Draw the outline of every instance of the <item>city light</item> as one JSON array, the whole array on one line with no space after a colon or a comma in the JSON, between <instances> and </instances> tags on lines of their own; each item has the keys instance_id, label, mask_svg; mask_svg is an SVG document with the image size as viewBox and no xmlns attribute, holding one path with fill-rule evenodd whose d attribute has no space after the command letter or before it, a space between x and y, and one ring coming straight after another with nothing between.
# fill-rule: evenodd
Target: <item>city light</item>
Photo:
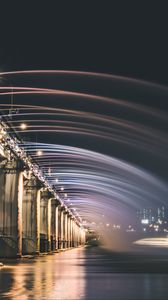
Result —
<instances>
[{"instance_id":1,"label":"city light","mask_svg":"<svg viewBox=\"0 0 168 300\"><path fill-rule=\"evenodd\" d=\"M149 224L149 220L147 219L142 219L141 222L143 224Z\"/></svg>"},{"instance_id":2,"label":"city light","mask_svg":"<svg viewBox=\"0 0 168 300\"><path fill-rule=\"evenodd\" d=\"M152 208L154 209L144 208L138 211L137 212L137 218L139 222L139 229L141 228L142 231L151 232L166 232L164 231L168 229L167 223L168 213L168 209L164 206L160 206L162 207Z\"/></svg>"}]
</instances>

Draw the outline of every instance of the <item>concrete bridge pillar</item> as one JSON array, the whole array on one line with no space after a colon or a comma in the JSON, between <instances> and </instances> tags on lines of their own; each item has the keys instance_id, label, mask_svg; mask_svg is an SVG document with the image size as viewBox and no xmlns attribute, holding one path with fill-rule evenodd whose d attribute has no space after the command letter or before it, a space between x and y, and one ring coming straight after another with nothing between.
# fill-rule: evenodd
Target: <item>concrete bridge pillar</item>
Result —
<instances>
[{"instance_id":1,"label":"concrete bridge pillar","mask_svg":"<svg viewBox=\"0 0 168 300\"><path fill-rule=\"evenodd\" d=\"M71 237L70 233L71 229L71 220L69 214L67 216L67 248L70 248L71 246Z\"/></svg>"},{"instance_id":2,"label":"concrete bridge pillar","mask_svg":"<svg viewBox=\"0 0 168 300\"><path fill-rule=\"evenodd\" d=\"M77 223L74 222L74 233L75 231L74 235L75 247L78 247L79 245L79 225L78 227Z\"/></svg>"},{"instance_id":3,"label":"concrete bridge pillar","mask_svg":"<svg viewBox=\"0 0 168 300\"><path fill-rule=\"evenodd\" d=\"M73 247L72 234L72 217L70 217L70 247L72 248Z\"/></svg>"},{"instance_id":4,"label":"concrete bridge pillar","mask_svg":"<svg viewBox=\"0 0 168 300\"><path fill-rule=\"evenodd\" d=\"M85 232L84 228L80 227L79 228L79 245L84 245L85 243Z\"/></svg>"},{"instance_id":5,"label":"concrete bridge pillar","mask_svg":"<svg viewBox=\"0 0 168 300\"><path fill-rule=\"evenodd\" d=\"M56 235L56 211L55 212L56 208L55 199L51 199L51 226L50 224L51 228L51 251L55 251L56 245L56 239L55 241Z\"/></svg>"},{"instance_id":6,"label":"concrete bridge pillar","mask_svg":"<svg viewBox=\"0 0 168 300\"><path fill-rule=\"evenodd\" d=\"M41 190L37 190L36 201L36 217L35 215L36 223L35 231L36 239L36 253L39 254L40 252L40 206L41 194Z\"/></svg>"},{"instance_id":7,"label":"concrete bridge pillar","mask_svg":"<svg viewBox=\"0 0 168 300\"><path fill-rule=\"evenodd\" d=\"M72 247L75 247L75 223L73 217L72 219L72 228L71 226L72 230Z\"/></svg>"},{"instance_id":8,"label":"concrete bridge pillar","mask_svg":"<svg viewBox=\"0 0 168 300\"><path fill-rule=\"evenodd\" d=\"M85 243L85 232L84 228L81 228L81 236L80 241L81 245L84 245Z\"/></svg>"},{"instance_id":9,"label":"concrete bridge pillar","mask_svg":"<svg viewBox=\"0 0 168 300\"><path fill-rule=\"evenodd\" d=\"M60 204L58 207L58 249L61 249L62 244L61 237L62 237L61 234L61 227L62 229L61 222L62 224L61 215L62 211L60 210L62 209Z\"/></svg>"},{"instance_id":10,"label":"concrete bridge pillar","mask_svg":"<svg viewBox=\"0 0 168 300\"><path fill-rule=\"evenodd\" d=\"M76 241L75 243L76 239L76 235L75 226L76 224L73 218L72 221L72 247L76 247Z\"/></svg>"},{"instance_id":11,"label":"concrete bridge pillar","mask_svg":"<svg viewBox=\"0 0 168 300\"><path fill-rule=\"evenodd\" d=\"M25 178L24 183L23 199L22 212L22 221L23 219L22 226L23 227L22 234L23 254L38 254L40 250L40 203L41 193L39 184L37 179L33 177L31 178Z\"/></svg>"},{"instance_id":12,"label":"concrete bridge pillar","mask_svg":"<svg viewBox=\"0 0 168 300\"><path fill-rule=\"evenodd\" d=\"M51 251L51 197L46 193L42 192L40 203L40 251L42 252L46 252Z\"/></svg>"},{"instance_id":13,"label":"concrete bridge pillar","mask_svg":"<svg viewBox=\"0 0 168 300\"><path fill-rule=\"evenodd\" d=\"M75 224L76 238L76 247L78 247L79 235L79 228L77 224Z\"/></svg>"},{"instance_id":14,"label":"concrete bridge pillar","mask_svg":"<svg viewBox=\"0 0 168 300\"><path fill-rule=\"evenodd\" d=\"M59 211L59 206L57 203L55 210L55 248L56 250L59 249L59 237L58 232L59 234L58 228L59 224L58 217L59 219L59 214L58 209Z\"/></svg>"},{"instance_id":15,"label":"concrete bridge pillar","mask_svg":"<svg viewBox=\"0 0 168 300\"><path fill-rule=\"evenodd\" d=\"M76 224L74 220L73 221L73 247L76 247Z\"/></svg>"},{"instance_id":16,"label":"concrete bridge pillar","mask_svg":"<svg viewBox=\"0 0 168 300\"><path fill-rule=\"evenodd\" d=\"M51 199L51 250L54 251L57 249L58 249L58 208L59 202L55 199Z\"/></svg>"},{"instance_id":17,"label":"concrete bridge pillar","mask_svg":"<svg viewBox=\"0 0 168 300\"><path fill-rule=\"evenodd\" d=\"M67 213L65 210L64 215L64 249L66 249L68 244L68 224Z\"/></svg>"},{"instance_id":18,"label":"concrete bridge pillar","mask_svg":"<svg viewBox=\"0 0 168 300\"><path fill-rule=\"evenodd\" d=\"M81 234L80 230L80 226L78 224L77 227L77 244L79 247L80 243L80 234Z\"/></svg>"},{"instance_id":19,"label":"concrete bridge pillar","mask_svg":"<svg viewBox=\"0 0 168 300\"><path fill-rule=\"evenodd\" d=\"M86 233L84 228L82 228L82 235L81 239L82 245L85 245L86 241Z\"/></svg>"},{"instance_id":20,"label":"concrete bridge pillar","mask_svg":"<svg viewBox=\"0 0 168 300\"><path fill-rule=\"evenodd\" d=\"M64 211L65 210L61 209L60 220L60 249L63 249L64 247Z\"/></svg>"},{"instance_id":21,"label":"concrete bridge pillar","mask_svg":"<svg viewBox=\"0 0 168 300\"><path fill-rule=\"evenodd\" d=\"M65 219L64 208L59 205L58 208L58 249L62 249L65 248Z\"/></svg>"},{"instance_id":22,"label":"concrete bridge pillar","mask_svg":"<svg viewBox=\"0 0 168 300\"><path fill-rule=\"evenodd\" d=\"M70 222L70 233L69 231L70 236L69 239L70 247L72 247L72 218L70 215L69 220L70 218L69 224Z\"/></svg>"},{"instance_id":23,"label":"concrete bridge pillar","mask_svg":"<svg viewBox=\"0 0 168 300\"><path fill-rule=\"evenodd\" d=\"M18 161L11 160L11 162L1 168L0 169L0 245L1 243L0 252L0 257L20 257L22 254L22 208L23 186L23 174L22 170L21 163Z\"/></svg>"}]
</instances>

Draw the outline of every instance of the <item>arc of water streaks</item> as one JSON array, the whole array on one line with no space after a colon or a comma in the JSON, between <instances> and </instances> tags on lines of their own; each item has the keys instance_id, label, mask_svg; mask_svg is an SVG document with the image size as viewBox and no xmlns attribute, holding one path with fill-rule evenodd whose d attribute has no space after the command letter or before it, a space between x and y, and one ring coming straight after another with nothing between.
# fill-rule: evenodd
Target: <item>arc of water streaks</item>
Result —
<instances>
[{"instance_id":1,"label":"arc of water streaks","mask_svg":"<svg viewBox=\"0 0 168 300\"><path fill-rule=\"evenodd\" d=\"M93 212L97 214L96 218L100 217L102 210L107 211L112 215L117 213L121 214L123 207L131 206L135 208L138 207L138 203L145 203L147 199L149 203L157 203L160 194L166 203L167 187L156 178L146 172L119 160L90 151L73 147L58 145L42 144L38 144L37 147L43 150L45 154L40 162L47 175L48 158L52 156L52 168L56 170L53 175L49 173L48 179L54 182L55 175L59 177L60 185L64 185L65 189L70 195L70 200L73 205L79 209L82 218L92 220ZM36 158L35 152L35 144L28 143L27 145L24 145L29 153ZM57 166L57 161L59 161L59 166ZM72 164L70 163L72 159Z\"/></svg>"},{"instance_id":2,"label":"arc of water streaks","mask_svg":"<svg viewBox=\"0 0 168 300\"><path fill-rule=\"evenodd\" d=\"M74 75L88 77L97 77L114 80L115 79L122 81L126 81L127 82L141 84L154 87L158 87L159 88L168 90L168 88L162 85L154 83L148 82L146 82L146 81L128 77L110 74L105 73L91 72L82 71L70 70L20 70L16 71L0 72L0 76L4 76L23 75L30 74L30 75L34 74L37 75L41 74L44 75L49 74L56 75L54 74L62 75L60 74L69 75Z\"/></svg>"},{"instance_id":3,"label":"arc of water streaks","mask_svg":"<svg viewBox=\"0 0 168 300\"><path fill-rule=\"evenodd\" d=\"M34 86L32 81L32 87L19 85L3 86L0 87L0 101L2 97L13 96L17 97L17 103L13 103L12 107L21 110L18 115L13 115L11 121L14 128L18 133L22 132L19 126L19 122L26 120L29 124L24 133L28 135L34 132L55 134L59 133L74 136L74 135L83 136L90 138L97 137L101 142L109 140L122 145L127 145L133 149L152 154L157 159L163 159L167 164L167 149L168 151L167 127L168 121L166 112L155 108L125 99L116 98L99 95L82 91L73 91ZM167 197L167 185L158 178L138 166L134 166L130 163L97 152L79 148L61 145L38 143L24 143L22 146L37 160L42 167L49 181L53 184L56 177L59 177L59 183L58 188L63 184L68 192L69 199L72 204L72 208L77 207L76 214L91 222L94 215L95 221L101 221L101 216L104 211L107 216L115 218L117 214L122 218L127 210L148 204L157 205L159 202L166 203ZM23 71L1 72L2 79L22 78L27 75L40 76L53 75L78 76L81 78L98 78L102 80L121 82L131 85L153 89L161 93L168 94L168 88L158 85L122 77L105 74L70 71L59 71L51 70L45 71L34 70L32 71ZM93 103L92 110L87 109L86 104L83 111L76 106L71 108L65 105L82 99L82 103ZM126 110L130 113L132 120L125 116L117 116L113 115L113 107ZM32 105L28 102L36 101L38 96L46 96L49 102L47 106L42 103ZM7 115L11 104L4 101L0 103L3 113ZM96 103L107 106L106 110L97 112L96 107ZM37 149L43 150L43 156L39 158L36 154ZM154 126L151 126L149 121L143 124L144 117L153 121ZM54 100L59 98L58 107L54 107ZM60 107L62 98L64 101L65 108ZM48 172L49 165L52 165L52 171ZM111 109L109 114L107 108Z\"/></svg>"},{"instance_id":4,"label":"arc of water streaks","mask_svg":"<svg viewBox=\"0 0 168 300\"><path fill-rule=\"evenodd\" d=\"M109 139L123 143L131 144L134 140L134 147L141 148L147 151L154 152L155 154L157 148L157 153L166 158L168 145L165 134L160 131L152 129L136 123L120 119L112 118L104 116L104 117L99 114L70 110L57 109L51 109L56 113L60 113L67 117L76 118L80 116L80 120L66 120L62 119L58 120L58 114L57 116L57 120L51 119L40 119L27 120L31 124L27 130L27 132L31 132L35 131L42 132L46 131L59 132L63 132L77 134L90 135L104 138ZM43 115L43 110L49 109L47 110L50 111L50 107L42 107L42 113L36 113L36 115ZM23 115L22 113L18 116L28 116L29 114L24 113ZM16 125L15 129L19 132L22 131ZM33 106L26 106L26 109L33 109ZM38 122L43 122L43 125L34 125ZM55 125L45 124L45 122L50 123L58 123ZM25 105L21 106L19 107L25 109ZM93 123L94 119L99 125ZM13 125L18 121L13 120ZM150 149L148 144L150 138ZM34 115L30 113L30 117ZM39 109L36 106L35 109ZM82 122L81 118L82 118L84 122ZM69 126L64 126L67 124ZM162 148L160 146L163 144Z\"/></svg>"}]
</instances>

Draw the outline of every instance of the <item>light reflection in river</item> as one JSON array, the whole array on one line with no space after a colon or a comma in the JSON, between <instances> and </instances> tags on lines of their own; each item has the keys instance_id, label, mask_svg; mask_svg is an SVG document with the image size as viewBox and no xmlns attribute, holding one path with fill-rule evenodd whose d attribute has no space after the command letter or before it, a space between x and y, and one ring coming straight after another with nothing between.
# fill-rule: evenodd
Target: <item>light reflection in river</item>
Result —
<instances>
[{"instance_id":1,"label":"light reflection in river","mask_svg":"<svg viewBox=\"0 0 168 300\"><path fill-rule=\"evenodd\" d=\"M6 261L4 267L0 269L0 299L17 300L110 300L167 300L168 290L168 256L166 252L156 251L152 254L146 253L141 254L133 253L124 253L110 252L97 247L91 248L83 248L75 249L53 255L48 255L34 259L23 259L20 261Z\"/></svg>"},{"instance_id":2,"label":"light reflection in river","mask_svg":"<svg viewBox=\"0 0 168 300\"><path fill-rule=\"evenodd\" d=\"M32 260L25 261L13 266L12 265L6 266L1 270L1 282L2 288L1 299L5 298L13 300L38 299L83 299L84 294L85 290L85 275L84 264L80 262L84 260L84 253L81 248L76 250L70 251L53 255L49 255Z\"/></svg>"}]
</instances>

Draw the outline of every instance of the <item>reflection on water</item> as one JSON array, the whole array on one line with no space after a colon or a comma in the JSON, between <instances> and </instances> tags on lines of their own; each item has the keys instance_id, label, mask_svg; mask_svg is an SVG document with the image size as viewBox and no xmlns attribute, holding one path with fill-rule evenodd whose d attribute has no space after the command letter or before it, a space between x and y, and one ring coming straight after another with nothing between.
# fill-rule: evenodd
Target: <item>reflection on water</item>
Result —
<instances>
[{"instance_id":1,"label":"reflection on water","mask_svg":"<svg viewBox=\"0 0 168 300\"><path fill-rule=\"evenodd\" d=\"M94 276L95 278L88 281L89 285L88 296L86 294L86 299L96 300L97 299L102 300L106 299L111 300L166 300L168 297L167 295L168 289L166 286L167 284L168 276L155 274L150 275L146 274L111 274L110 276L107 274L95 274ZM95 288L92 287L96 282Z\"/></svg>"},{"instance_id":2,"label":"reflection on water","mask_svg":"<svg viewBox=\"0 0 168 300\"><path fill-rule=\"evenodd\" d=\"M35 260L28 260L17 264L11 265L8 264L0 270L0 275L1 277L0 282L1 290L0 299L6 298L14 300L35 299L49 299L84 299L85 285L85 272L83 260L84 260L84 251L81 249L74 249L76 250L69 251L62 253L40 257Z\"/></svg>"},{"instance_id":3,"label":"reflection on water","mask_svg":"<svg viewBox=\"0 0 168 300\"><path fill-rule=\"evenodd\" d=\"M134 242L134 244L139 245L149 246L160 247L164 247L168 248L168 238L166 237L167 238L163 237L161 238L159 237L155 238L149 238L141 239L137 241Z\"/></svg>"},{"instance_id":4,"label":"reflection on water","mask_svg":"<svg viewBox=\"0 0 168 300\"><path fill-rule=\"evenodd\" d=\"M95 300L141 300L167 300L168 290L168 256L165 252L161 255L157 252L152 254L122 253L108 252L97 247L91 248L80 248L52 255L45 256L34 259L25 259L21 261L7 261L4 267L0 271L0 299L19 300L31 299L34 300L40 299L55 300L78 300L82 299Z\"/></svg>"}]
</instances>

